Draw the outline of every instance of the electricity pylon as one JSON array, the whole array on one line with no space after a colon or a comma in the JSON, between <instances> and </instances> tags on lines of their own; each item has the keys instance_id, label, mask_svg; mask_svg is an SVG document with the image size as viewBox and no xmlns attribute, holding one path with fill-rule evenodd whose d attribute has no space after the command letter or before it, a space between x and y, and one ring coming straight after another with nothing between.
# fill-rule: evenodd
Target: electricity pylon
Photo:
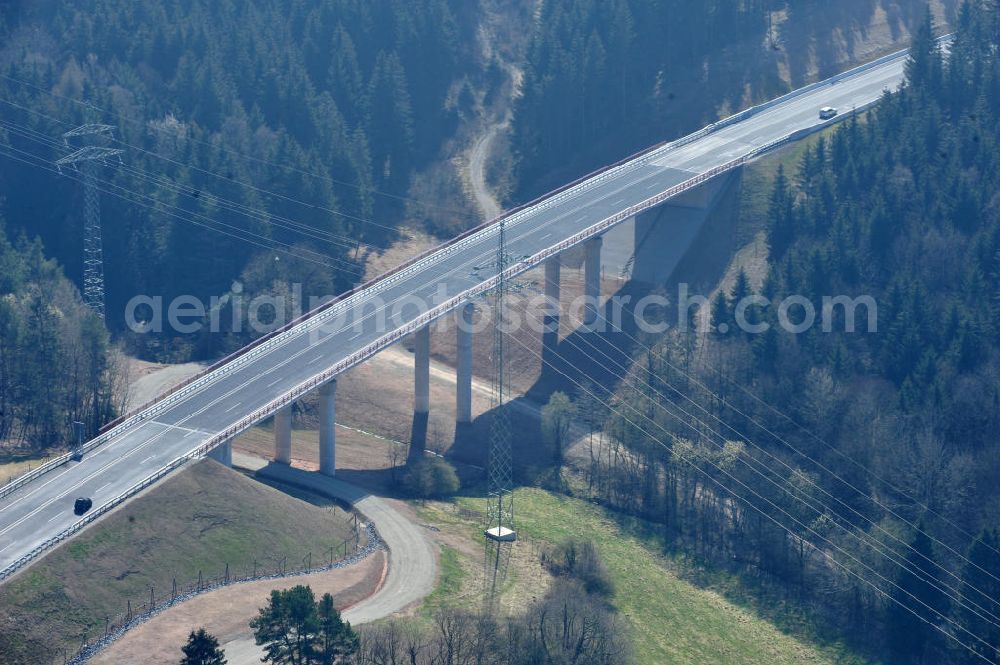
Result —
<instances>
[{"instance_id":1,"label":"electricity pylon","mask_svg":"<svg viewBox=\"0 0 1000 665\"><path fill-rule=\"evenodd\" d=\"M110 157L116 156L120 157L122 150L93 145L80 148L56 161L57 168L61 171L61 166L70 166L82 172L84 184L84 236L83 259L84 268L83 295L85 304L103 320L105 319L105 296L103 262L103 249L99 192L97 185L97 168ZM64 141L69 148L71 137L87 137L96 138L111 135L113 127L109 125L95 124L85 124L63 134Z\"/></svg>"},{"instance_id":2,"label":"electricity pylon","mask_svg":"<svg viewBox=\"0 0 1000 665\"><path fill-rule=\"evenodd\" d=\"M484 530L485 546L486 599L489 606L493 607L499 588L505 579L513 545L517 537L514 521L513 483L511 441L511 428L506 407L509 379L508 361L503 317L510 293L520 287L508 280L504 272L514 263L506 250L505 222L502 218L499 223L499 233L496 263L499 279L492 295L494 309L493 326L493 398L489 448L487 522Z\"/></svg>"}]
</instances>

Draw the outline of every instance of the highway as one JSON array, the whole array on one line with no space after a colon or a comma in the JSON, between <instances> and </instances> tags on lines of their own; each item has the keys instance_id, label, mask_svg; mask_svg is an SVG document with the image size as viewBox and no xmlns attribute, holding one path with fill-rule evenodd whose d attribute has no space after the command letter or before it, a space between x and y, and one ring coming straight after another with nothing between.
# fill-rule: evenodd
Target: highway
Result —
<instances>
[{"instance_id":1,"label":"highway","mask_svg":"<svg viewBox=\"0 0 1000 665\"><path fill-rule=\"evenodd\" d=\"M219 368L180 393L127 421L110 439L87 453L81 461L66 463L38 477L0 499L0 579L30 553L71 528L81 519L72 512L76 495L94 498L92 513L184 456L204 454L206 448L247 428L334 375L361 361L432 319L462 304L466 296L484 290L496 268L473 268L490 264L496 252L496 224L441 247L387 278L377 282ZM901 54L838 80L811 86L742 119L656 149L507 216L506 231L509 253L526 259L513 270L525 271L553 252L601 231L654 198L782 139L822 126L817 110L825 105L840 108L842 119L854 107L863 107L901 83L905 58ZM418 300L432 304L431 312L413 305Z\"/></svg>"}]
</instances>

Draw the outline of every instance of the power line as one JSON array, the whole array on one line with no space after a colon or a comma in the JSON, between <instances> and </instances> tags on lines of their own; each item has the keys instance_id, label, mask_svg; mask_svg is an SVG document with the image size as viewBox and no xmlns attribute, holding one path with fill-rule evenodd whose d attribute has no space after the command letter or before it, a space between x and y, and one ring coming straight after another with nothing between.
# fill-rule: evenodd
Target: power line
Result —
<instances>
[{"instance_id":1,"label":"power line","mask_svg":"<svg viewBox=\"0 0 1000 665\"><path fill-rule=\"evenodd\" d=\"M1000 579L970 560L964 555L919 527L884 504L875 497L867 494L848 480L842 477L818 460L809 455L755 419L721 397L691 374L673 364L665 357L623 329L619 329L621 333L638 346L644 349L669 368L680 374L703 390L711 397L733 409L737 414L751 422L790 450L825 472L831 477L899 520L912 528L917 532L925 535L939 545L943 547L966 563L975 567L1000 583ZM683 392L646 369L647 372L657 380L667 384L678 394L721 423L720 419L699 405ZM901 543L899 539L847 504L830 494L824 489L817 486L821 491L835 499L845 507L871 523L891 537ZM602 314L598 313L598 317L606 323L611 324ZM950 575L957 578L953 573L935 563L939 567ZM741 437L745 436L726 424L726 426ZM852 458L846 457L856 465L861 465ZM732 383L739 387L740 383L727 379ZM862 464L861 469L868 470ZM767 404L758 398L762 404Z\"/></svg>"},{"instance_id":2,"label":"power line","mask_svg":"<svg viewBox=\"0 0 1000 665\"><path fill-rule=\"evenodd\" d=\"M347 249L356 250L361 244L379 251L385 251L386 248L321 229L233 201L204 190L182 185L164 176L151 174L135 166L123 165L123 170L129 172L135 177L147 180L159 187L164 187L197 201L204 193L212 201L231 211L270 225L303 235L312 239L338 244ZM45 144L60 150L63 146L55 145L38 132L11 122L0 120L1 126L23 138ZM130 144L118 141L118 144L126 146ZM186 166L178 162L181 167Z\"/></svg>"},{"instance_id":3,"label":"power line","mask_svg":"<svg viewBox=\"0 0 1000 665\"><path fill-rule=\"evenodd\" d=\"M118 157L120 161L123 150L108 148L93 144L89 144L55 161L60 173L62 165L82 169L84 189L84 240L83 249L84 283L83 296L85 304L103 321L105 320L105 287L104 282L102 230L100 212L100 200L97 185L97 170L109 157ZM111 134L113 130L112 126L96 124L85 124L62 134L68 149L70 138L86 137L91 140L98 140Z\"/></svg>"},{"instance_id":4,"label":"power line","mask_svg":"<svg viewBox=\"0 0 1000 665\"><path fill-rule=\"evenodd\" d=\"M672 404L678 410L716 436L723 443L726 438L706 422L671 401L655 387L654 382L666 384L679 396L689 401L703 412L734 433L743 441L775 461L792 473L799 471L768 451L688 397L682 391L638 363L637 368L651 376L650 380L639 379L627 368L598 346L590 342L584 334L579 337L591 348L619 367L625 373L620 375L612 369L612 374L623 381L630 375L635 381L641 382L644 388L649 388L663 401ZM1000 617L973 600L969 599L957 588L941 580L927 579L898 560L899 555L888 548L884 548L867 532L833 521L836 525L863 544L939 590L951 599L983 619L1000 627ZM962 585L963 580L942 565L934 561L872 520L844 502L807 476L803 476L807 483L846 508L901 545L918 555L932 565L954 578ZM787 487L772 480L770 482L793 498L806 504L820 516L828 514L830 508L821 500L817 500L821 508L792 493ZM690 423L670 411L663 403L653 400L647 393L636 392L698 435L703 434ZM576 344L570 336L565 341L594 361L594 357ZM990 602L994 601L991 597L972 585L964 584ZM617 329L650 352L654 351L620 329ZM771 469L754 459L768 473L784 479ZM596 360L604 370L610 369L606 364ZM979 611L987 613L991 618L984 617Z\"/></svg>"},{"instance_id":5,"label":"power line","mask_svg":"<svg viewBox=\"0 0 1000 665\"><path fill-rule=\"evenodd\" d=\"M99 185L98 190L133 204L162 213L174 218L256 246L269 251L277 251L336 270L359 269L341 260L320 254L311 250L305 250L314 255L340 262L340 266L296 253L291 245L287 245L244 229L217 222L207 217L209 223L198 222L194 217L204 217L167 204L165 207L179 209L182 213L175 213L168 210L162 210L157 206L165 206L149 196L105 180L96 181L137 197L153 200L153 204L140 202ZM61 174L57 170L5 152L6 157L74 180L81 181L71 175ZM45 159L10 146L0 146L0 152L5 148L41 161L48 163ZM211 224L220 224L237 232L228 232ZM261 239L255 240L238 234L243 233Z\"/></svg>"},{"instance_id":6,"label":"power line","mask_svg":"<svg viewBox=\"0 0 1000 665\"><path fill-rule=\"evenodd\" d=\"M373 194L379 196L413 204L432 210L439 210L467 217L467 212L424 202L413 198L382 191L375 188L332 178L331 176L318 174L253 156L222 146L217 146L207 141L194 138L189 138L192 142L213 147L220 147L225 152L252 161L266 165L272 166L334 184ZM4 74L0 74L0 78L31 88L54 98L64 100L91 110L97 110L111 117L117 118L138 126L160 132L168 131L121 114L98 107L89 102L78 100L52 92L32 83Z\"/></svg>"},{"instance_id":7,"label":"power line","mask_svg":"<svg viewBox=\"0 0 1000 665\"><path fill-rule=\"evenodd\" d=\"M798 525L824 541L881 580L907 595L924 607L993 650L987 642L950 618L938 612L891 580L886 578L872 568L815 531L757 492L710 459L705 459L706 463L741 486L755 496L787 516ZM879 594L897 604L935 629L985 661L991 662L954 635L940 626L929 621L908 605L901 602L869 580L847 567L825 550L816 548L818 553L842 570L871 587ZM676 448L668 448L665 444L610 404L602 399L558 367L551 359L546 359L514 336L515 340L542 362L563 376L592 397L609 411L617 414L656 444L676 454ZM696 463L679 454L680 459L739 501L744 503L793 537L800 538L788 527L744 497L739 496L730 488L724 485ZM676 442L678 437L627 403L623 402L643 419L647 420ZM554 356L565 364L565 359L557 352L553 351Z\"/></svg>"}]
</instances>

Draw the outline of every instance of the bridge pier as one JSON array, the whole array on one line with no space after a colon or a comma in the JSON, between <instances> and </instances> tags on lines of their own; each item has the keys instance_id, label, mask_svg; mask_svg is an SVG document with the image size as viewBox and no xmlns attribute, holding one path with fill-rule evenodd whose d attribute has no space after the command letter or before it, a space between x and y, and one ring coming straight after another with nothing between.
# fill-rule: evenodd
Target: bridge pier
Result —
<instances>
[{"instance_id":1,"label":"bridge pier","mask_svg":"<svg viewBox=\"0 0 1000 665\"><path fill-rule=\"evenodd\" d=\"M459 425L472 423L472 331L474 308L474 304L470 302L461 307L457 331L456 421Z\"/></svg>"},{"instance_id":2,"label":"bridge pier","mask_svg":"<svg viewBox=\"0 0 1000 665\"><path fill-rule=\"evenodd\" d=\"M232 467L232 444L231 440L220 445L208 452L207 457L208 457L228 467Z\"/></svg>"},{"instance_id":3,"label":"bridge pier","mask_svg":"<svg viewBox=\"0 0 1000 665\"><path fill-rule=\"evenodd\" d=\"M290 404L275 413L274 418L274 430L275 448L274 461L277 463L290 465L291 461L291 440L292 418L292 408Z\"/></svg>"},{"instance_id":4,"label":"bridge pier","mask_svg":"<svg viewBox=\"0 0 1000 665\"><path fill-rule=\"evenodd\" d=\"M331 477L335 476L336 444L335 403L337 379L332 379L319 388L319 449L320 473Z\"/></svg>"},{"instance_id":5,"label":"bridge pier","mask_svg":"<svg viewBox=\"0 0 1000 665\"><path fill-rule=\"evenodd\" d=\"M561 261L559 254L545 260L544 277L545 282L544 293L546 301L546 309L543 319L543 343L542 352L543 362L553 356L559 340L560 312L560 295Z\"/></svg>"},{"instance_id":6,"label":"bridge pier","mask_svg":"<svg viewBox=\"0 0 1000 665\"><path fill-rule=\"evenodd\" d=\"M586 241L585 246L584 271L584 285L585 309L583 322L584 326L592 326L597 322L600 305L601 281L601 249L603 241L601 237L597 236Z\"/></svg>"},{"instance_id":7,"label":"bridge pier","mask_svg":"<svg viewBox=\"0 0 1000 665\"><path fill-rule=\"evenodd\" d=\"M429 414L430 354L430 323L414 332L414 414Z\"/></svg>"}]
</instances>

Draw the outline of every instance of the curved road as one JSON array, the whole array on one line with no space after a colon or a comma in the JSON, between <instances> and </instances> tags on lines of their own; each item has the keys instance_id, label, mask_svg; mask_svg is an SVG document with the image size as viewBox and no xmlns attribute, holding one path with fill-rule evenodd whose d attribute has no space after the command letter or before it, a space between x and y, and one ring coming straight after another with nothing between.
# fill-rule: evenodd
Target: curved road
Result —
<instances>
[{"instance_id":1,"label":"curved road","mask_svg":"<svg viewBox=\"0 0 1000 665\"><path fill-rule=\"evenodd\" d=\"M345 610L342 616L354 626L390 616L420 601L434 589L437 575L437 559L435 547L423 531L380 498L355 485L285 465L271 464L263 467L257 473L262 477L279 481L347 502L374 524L388 551L388 570L381 588L368 598ZM232 641L224 645L229 665L259 665L263 652L251 639ZM262 461L240 456L238 466L258 467Z\"/></svg>"}]
</instances>

